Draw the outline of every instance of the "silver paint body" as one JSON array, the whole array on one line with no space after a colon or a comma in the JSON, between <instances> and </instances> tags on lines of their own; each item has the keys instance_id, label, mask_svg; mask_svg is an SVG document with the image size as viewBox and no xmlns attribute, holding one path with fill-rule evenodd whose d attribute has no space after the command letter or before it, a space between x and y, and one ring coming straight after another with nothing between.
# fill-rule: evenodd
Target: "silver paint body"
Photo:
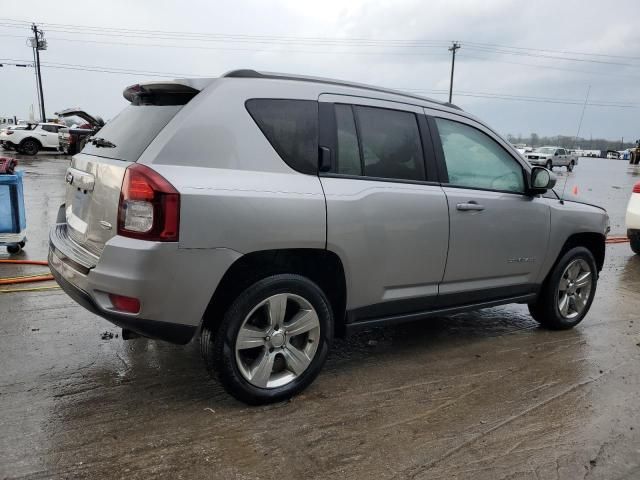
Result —
<instances>
[{"instance_id":1,"label":"silver paint body","mask_svg":"<svg viewBox=\"0 0 640 480\"><path fill-rule=\"evenodd\" d=\"M117 236L117 209L124 172L129 163L80 153L72 159L65 215L68 239L51 238L53 243L67 242L93 264L86 275L71 268L50 252L51 267L91 297L101 310L112 308L104 291L141 299L141 311L132 317L198 326L211 297L227 269L244 254L265 250L292 248L327 249L339 255L346 274L347 310L383 303L522 284L540 284L550 270L568 236L581 232L606 233L607 213L592 206L518 194L457 188L430 183L410 183L304 175L293 170L279 157L246 110L244 102L252 98L277 98L338 101L404 110L452 119L477 127L499 142L527 172L532 168L507 141L469 114L436 102L355 87L300 80L223 78L196 82L202 91L177 113L137 160L157 171L181 193L180 234L179 243L156 243ZM473 200L484 205L484 211L459 211L455 205ZM74 212L74 200L88 194L86 210Z\"/></svg>"}]
</instances>

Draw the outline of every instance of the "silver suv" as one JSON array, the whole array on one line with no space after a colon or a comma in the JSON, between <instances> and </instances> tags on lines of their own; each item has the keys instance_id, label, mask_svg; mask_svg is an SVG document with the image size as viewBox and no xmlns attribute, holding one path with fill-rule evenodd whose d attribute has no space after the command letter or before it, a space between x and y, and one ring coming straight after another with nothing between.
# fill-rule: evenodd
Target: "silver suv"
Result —
<instances>
[{"instance_id":1,"label":"silver suv","mask_svg":"<svg viewBox=\"0 0 640 480\"><path fill-rule=\"evenodd\" d=\"M333 337L360 327L394 323L510 303L527 303L534 318L547 328L564 329L577 325L589 311L604 258L608 216L601 208L562 200L551 190L556 180L547 169L530 166L507 141L482 122L453 105L374 87L330 80L241 70L213 79L190 79L130 86L123 92L130 105L91 138L81 153L74 156L66 175L67 197L50 236L49 264L60 286L81 305L124 329L125 336L138 335L184 344L199 336L205 362L232 395L250 404L282 400L304 389L315 379L327 357Z\"/></svg>"}]
</instances>

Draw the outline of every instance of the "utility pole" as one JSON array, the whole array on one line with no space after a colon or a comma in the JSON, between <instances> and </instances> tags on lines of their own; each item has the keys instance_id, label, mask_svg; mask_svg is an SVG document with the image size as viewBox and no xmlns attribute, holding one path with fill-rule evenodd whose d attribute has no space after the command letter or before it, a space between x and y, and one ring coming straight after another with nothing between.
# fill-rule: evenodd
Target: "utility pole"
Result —
<instances>
[{"instance_id":1,"label":"utility pole","mask_svg":"<svg viewBox=\"0 0 640 480\"><path fill-rule=\"evenodd\" d=\"M44 102L42 83L40 64L40 59L39 50L47 50L47 43L44 37L44 32L38 28L35 22L32 26L32 30L34 34L34 38L31 39L31 43L35 53L35 63L37 79L38 79L37 85L39 97L40 109L42 122L46 122L46 116Z\"/></svg>"},{"instance_id":2,"label":"utility pole","mask_svg":"<svg viewBox=\"0 0 640 480\"><path fill-rule=\"evenodd\" d=\"M449 103L452 103L452 93L454 74L455 61L456 51L461 48L461 46L458 42L454 41L451 46L448 50L452 52L451 75L450 81L449 98Z\"/></svg>"}]
</instances>

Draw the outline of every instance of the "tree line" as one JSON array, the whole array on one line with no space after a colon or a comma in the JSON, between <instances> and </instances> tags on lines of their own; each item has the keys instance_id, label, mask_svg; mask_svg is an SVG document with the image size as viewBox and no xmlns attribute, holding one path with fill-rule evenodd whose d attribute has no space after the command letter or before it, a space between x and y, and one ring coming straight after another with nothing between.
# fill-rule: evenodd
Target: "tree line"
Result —
<instances>
[{"instance_id":1,"label":"tree line","mask_svg":"<svg viewBox=\"0 0 640 480\"><path fill-rule=\"evenodd\" d=\"M611 140L599 138L594 138L586 139L581 137L565 136L561 135L553 136L540 136L536 133L532 133L528 136L508 134L507 139L513 144L525 144L529 146L536 147L547 145L557 146L569 149L596 150L606 151L611 150L617 151L636 147L635 141L629 142L624 142L623 139L615 140Z\"/></svg>"}]
</instances>

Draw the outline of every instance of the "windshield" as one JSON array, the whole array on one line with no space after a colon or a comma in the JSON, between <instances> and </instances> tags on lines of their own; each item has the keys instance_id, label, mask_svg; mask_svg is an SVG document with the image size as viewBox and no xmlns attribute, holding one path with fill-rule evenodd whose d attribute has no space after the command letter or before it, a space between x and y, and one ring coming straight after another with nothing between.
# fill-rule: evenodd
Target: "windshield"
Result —
<instances>
[{"instance_id":1,"label":"windshield","mask_svg":"<svg viewBox=\"0 0 640 480\"><path fill-rule=\"evenodd\" d=\"M91 138L97 141L88 141L82 153L132 162L136 162L140 156L159 133L184 105L137 105L131 104L109 122Z\"/></svg>"},{"instance_id":2,"label":"windshield","mask_svg":"<svg viewBox=\"0 0 640 480\"><path fill-rule=\"evenodd\" d=\"M534 150L536 152L546 154L554 154L556 150L555 148L549 147L541 147Z\"/></svg>"}]
</instances>

